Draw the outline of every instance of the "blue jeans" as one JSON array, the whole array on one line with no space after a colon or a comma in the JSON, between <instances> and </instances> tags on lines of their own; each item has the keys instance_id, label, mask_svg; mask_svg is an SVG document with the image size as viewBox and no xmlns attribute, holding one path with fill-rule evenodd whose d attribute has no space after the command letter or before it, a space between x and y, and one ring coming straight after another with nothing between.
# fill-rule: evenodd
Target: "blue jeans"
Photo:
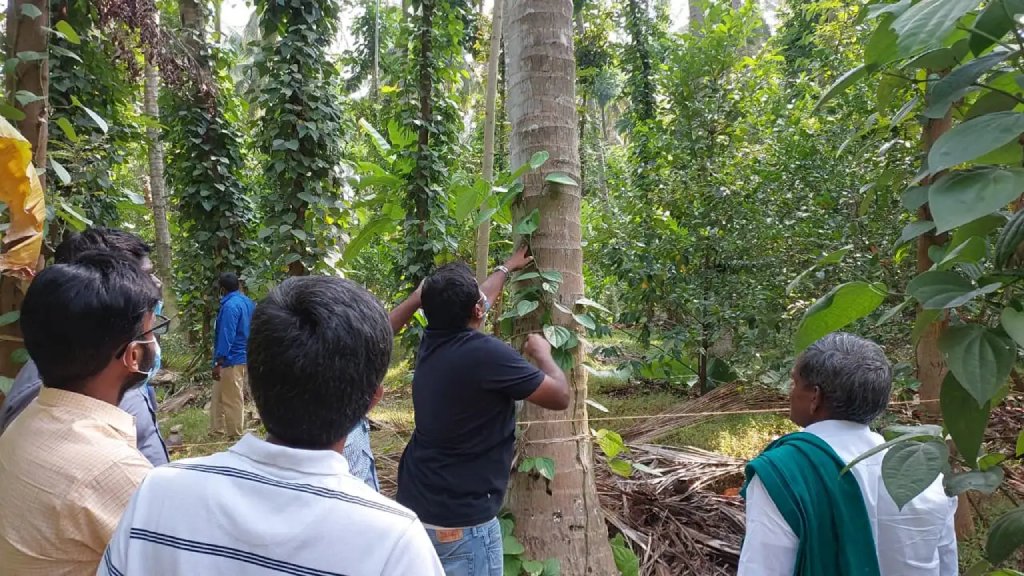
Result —
<instances>
[{"instance_id":1,"label":"blue jeans","mask_svg":"<svg viewBox=\"0 0 1024 576\"><path fill-rule=\"evenodd\" d=\"M435 548L447 576L503 576L503 548L501 530L499 522L496 518L480 525L466 528L439 530L428 526L426 530Z\"/></svg>"}]
</instances>

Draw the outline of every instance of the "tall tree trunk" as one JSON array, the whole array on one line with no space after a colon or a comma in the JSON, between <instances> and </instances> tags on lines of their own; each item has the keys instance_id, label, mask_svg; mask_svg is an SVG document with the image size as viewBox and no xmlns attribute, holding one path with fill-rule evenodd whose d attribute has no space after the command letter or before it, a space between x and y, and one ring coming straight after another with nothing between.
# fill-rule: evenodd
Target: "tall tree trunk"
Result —
<instances>
[{"instance_id":1,"label":"tall tree trunk","mask_svg":"<svg viewBox=\"0 0 1024 576\"><path fill-rule=\"evenodd\" d=\"M489 183L493 182L497 89L502 36L504 0L494 0L487 78L487 90L485 98L484 143L482 165L483 179ZM482 282L487 276L489 260L490 218L481 223L477 230L475 261L478 282Z\"/></svg>"},{"instance_id":2,"label":"tall tree trunk","mask_svg":"<svg viewBox=\"0 0 1024 576\"><path fill-rule=\"evenodd\" d=\"M47 59L19 63L12 73L7 74L7 94L11 95L19 91L25 91L37 96L38 100L23 105L15 100L10 102L25 114L25 118L16 123L17 128L33 147L33 163L38 170L40 184L45 192L45 171L47 155L48 115L47 107L49 82ZM48 38L45 28L49 27L50 12L48 0L9 0L6 26L7 42L7 57L12 58L19 52L27 51L43 54L48 54ZM21 331L18 322L0 327L0 333L4 338L0 339L0 376L14 377L22 365L11 361L11 353L23 347ZM25 283L11 276L0 276L0 314L20 309L26 289ZM23 7L27 5L33 5L40 14L34 18L26 15Z\"/></svg>"},{"instance_id":3,"label":"tall tree trunk","mask_svg":"<svg viewBox=\"0 0 1024 576\"><path fill-rule=\"evenodd\" d=\"M584 294L580 219L581 193L579 186L545 185L545 175L558 170L579 181L579 158L575 92L576 69L573 42L572 2L568 0L517 0L508 4L507 38L508 96L507 103L512 131L510 142L512 166L522 165L537 151L548 151L550 159L540 171L523 176L524 192L515 209L518 219L538 208L541 214L540 226L531 239L531 249L540 268L560 271L563 279L555 299L568 308ZM581 368L582 346L575 347L575 367L569 373L573 387L567 413L550 412L527 404L523 412L526 420L554 420L548 423L532 425L523 435L526 456L545 456L554 459L557 469L548 493L543 483L524 474L514 474L508 503L517 521L516 532L531 558L557 558L564 576L608 575L616 573L594 479L594 462L585 400L587 396L586 372ZM551 307L551 322L576 330L572 317ZM516 333L539 330L539 313L517 324Z\"/></svg>"},{"instance_id":4,"label":"tall tree trunk","mask_svg":"<svg viewBox=\"0 0 1024 576\"><path fill-rule=\"evenodd\" d=\"M704 23L703 0L688 0L689 17L688 24L689 31L693 33Z\"/></svg>"},{"instance_id":5,"label":"tall tree trunk","mask_svg":"<svg viewBox=\"0 0 1024 576\"><path fill-rule=\"evenodd\" d=\"M375 0L374 9L374 24L372 54L373 63L371 73L371 86L370 93L371 97L375 102L379 94L379 64L380 42L380 12L381 4L380 0Z\"/></svg>"},{"instance_id":6,"label":"tall tree trunk","mask_svg":"<svg viewBox=\"0 0 1024 576\"><path fill-rule=\"evenodd\" d=\"M169 317L177 316L176 301L173 288L173 274L170 235L167 216L167 203L164 173L164 152L159 127L153 125L147 128L150 190L151 194L156 242L156 266L159 276L164 283L164 294L165 314ZM149 50L147 50L145 66L144 113L155 122L159 122L160 116L158 100L159 78Z\"/></svg>"}]
</instances>

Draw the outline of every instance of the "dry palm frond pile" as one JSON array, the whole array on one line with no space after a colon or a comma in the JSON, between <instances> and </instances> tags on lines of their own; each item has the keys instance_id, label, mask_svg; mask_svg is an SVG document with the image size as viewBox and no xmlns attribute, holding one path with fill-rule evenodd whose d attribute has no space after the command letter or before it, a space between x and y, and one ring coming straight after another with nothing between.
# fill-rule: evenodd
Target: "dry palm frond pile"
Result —
<instances>
[{"instance_id":1,"label":"dry palm frond pile","mask_svg":"<svg viewBox=\"0 0 1024 576\"><path fill-rule=\"evenodd\" d=\"M632 479L614 475L606 465L599 465L598 489L607 521L633 543L640 559L641 574L655 576L703 576L735 574L744 528L744 511L742 501L736 496L722 496L718 492L733 492L741 483L745 461L693 448L674 448L654 445L638 444L629 446L628 459L651 472L635 473Z\"/></svg>"},{"instance_id":2,"label":"dry palm frond pile","mask_svg":"<svg viewBox=\"0 0 1024 576\"><path fill-rule=\"evenodd\" d=\"M788 408L785 394L766 387L746 385L739 383L730 383L719 386L703 396L689 399L665 409L660 416L638 420L637 423L619 433L627 442L642 443L652 442L676 430L713 419L718 414L749 410L784 411Z\"/></svg>"}]
</instances>

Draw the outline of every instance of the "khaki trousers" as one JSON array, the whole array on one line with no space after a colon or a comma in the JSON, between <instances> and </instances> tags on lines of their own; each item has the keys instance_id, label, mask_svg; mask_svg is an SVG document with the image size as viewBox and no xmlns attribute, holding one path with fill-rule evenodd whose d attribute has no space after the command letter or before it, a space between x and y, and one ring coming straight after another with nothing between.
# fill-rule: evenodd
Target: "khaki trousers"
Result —
<instances>
[{"instance_id":1,"label":"khaki trousers","mask_svg":"<svg viewBox=\"0 0 1024 576\"><path fill-rule=\"evenodd\" d=\"M221 379L214 383L210 412L210 433L215 434L226 434L237 437L242 435L244 422L244 394L247 378L247 365L242 365L221 368Z\"/></svg>"}]
</instances>

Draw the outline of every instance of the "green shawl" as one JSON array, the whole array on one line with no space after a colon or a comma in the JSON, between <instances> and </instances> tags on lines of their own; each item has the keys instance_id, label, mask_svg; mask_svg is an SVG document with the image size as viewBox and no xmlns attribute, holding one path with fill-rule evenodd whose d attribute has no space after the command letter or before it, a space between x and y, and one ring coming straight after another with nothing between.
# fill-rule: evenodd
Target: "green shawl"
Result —
<instances>
[{"instance_id":1,"label":"green shawl","mask_svg":"<svg viewBox=\"0 0 1024 576\"><path fill-rule=\"evenodd\" d=\"M742 492L745 498L747 485L756 473L782 515L799 540L794 576L880 576L873 531L858 482L852 473L840 474L846 464L825 441L810 433L796 432L782 437L771 444L745 468L746 480Z\"/></svg>"}]
</instances>

